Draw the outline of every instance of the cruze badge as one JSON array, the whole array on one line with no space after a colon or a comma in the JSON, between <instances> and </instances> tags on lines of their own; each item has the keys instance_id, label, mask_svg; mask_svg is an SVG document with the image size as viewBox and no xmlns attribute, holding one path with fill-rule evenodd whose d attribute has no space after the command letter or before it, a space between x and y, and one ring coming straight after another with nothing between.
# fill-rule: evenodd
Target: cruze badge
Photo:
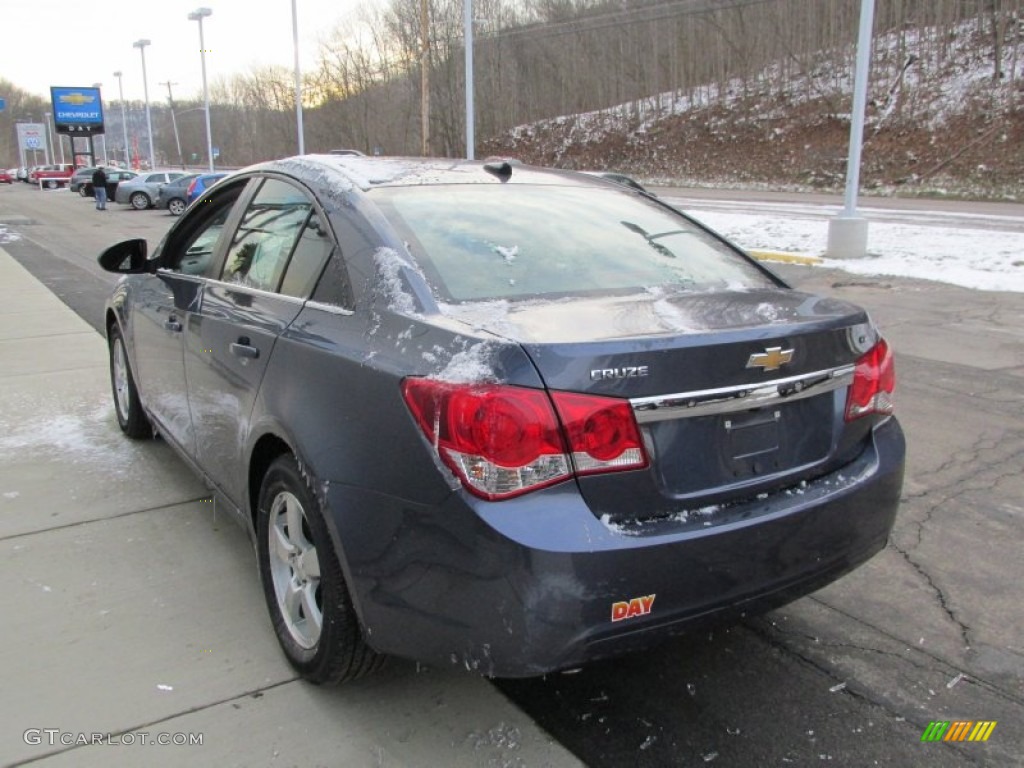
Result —
<instances>
[{"instance_id":1,"label":"cruze badge","mask_svg":"<svg viewBox=\"0 0 1024 768\"><path fill-rule=\"evenodd\" d=\"M649 368L646 364L642 366L629 366L613 368L599 369L594 369L590 371L590 377L592 381L621 379L641 377L645 377L649 375Z\"/></svg>"},{"instance_id":2,"label":"cruze badge","mask_svg":"<svg viewBox=\"0 0 1024 768\"><path fill-rule=\"evenodd\" d=\"M766 349L764 353L755 353L750 356L745 368L762 368L765 372L777 370L783 365L788 363L792 360L794 353L794 349L783 350L782 347L772 347Z\"/></svg>"}]
</instances>

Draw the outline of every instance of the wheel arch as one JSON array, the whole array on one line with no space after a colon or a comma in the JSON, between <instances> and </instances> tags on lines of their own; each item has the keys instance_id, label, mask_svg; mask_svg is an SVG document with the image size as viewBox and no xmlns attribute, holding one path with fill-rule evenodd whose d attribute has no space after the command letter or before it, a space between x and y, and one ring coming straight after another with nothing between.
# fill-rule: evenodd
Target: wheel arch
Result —
<instances>
[{"instance_id":1,"label":"wheel arch","mask_svg":"<svg viewBox=\"0 0 1024 768\"><path fill-rule=\"evenodd\" d=\"M116 314L113 308L107 307L105 313L104 327L107 340L109 340L112 329L119 322Z\"/></svg>"},{"instance_id":2,"label":"wheel arch","mask_svg":"<svg viewBox=\"0 0 1024 768\"><path fill-rule=\"evenodd\" d=\"M260 490L263 479L272 462L281 455L288 454L297 455L290 444L274 433L266 433L259 438L253 447L248 464L247 491L247 511L253 532L257 531L258 523L257 516Z\"/></svg>"}]
</instances>

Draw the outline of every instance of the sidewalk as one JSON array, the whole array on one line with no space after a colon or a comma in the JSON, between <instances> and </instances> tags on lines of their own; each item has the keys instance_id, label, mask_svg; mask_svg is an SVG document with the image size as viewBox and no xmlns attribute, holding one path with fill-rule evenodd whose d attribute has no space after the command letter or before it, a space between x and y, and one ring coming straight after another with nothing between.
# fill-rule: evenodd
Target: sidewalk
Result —
<instances>
[{"instance_id":1,"label":"sidewalk","mask_svg":"<svg viewBox=\"0 0 1024 768\"><path fill-rule=\"evenodd\" d=\"M281 654L269 624L248 538L234 522L217 516L204 487L162 441L133 442L121 437L110 401L106 342L0 248L0 567L3 592L0 655L4 695L0 701L0 766L42 759L41 764L77 766L188 765L577 766L581 764L482 678L452 670L419 670L400 661L365 681L337 689L320 689L297 680ZM160 734L201 734L202 745L165 744L139 751ZM94 734L120 734L107 743L84 745Z\"/></svg>"}]
</instances>

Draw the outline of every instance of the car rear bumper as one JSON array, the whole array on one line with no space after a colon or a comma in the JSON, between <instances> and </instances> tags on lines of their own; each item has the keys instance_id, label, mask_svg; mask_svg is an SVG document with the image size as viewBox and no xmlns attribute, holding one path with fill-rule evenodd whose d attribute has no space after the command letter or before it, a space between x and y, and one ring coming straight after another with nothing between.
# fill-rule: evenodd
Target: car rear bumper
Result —
<instances>
[{"instance_id":1,"label":"car rear bumper","mask_svg":"<svg viewBox=\"0 0 1024 768\"><path fill-rule=\"evenodd\" d=\"M511 501L487 504L458 491L439 506L422 506L388 496L327 483L326 501L355 601L370 644L379 651L432 663L453 663L497 677L531 676L641 649L684 631L771 609L817 589L863 563L886 545L898 508L904 468L905 440L897 422L893 418L876 428L862 455L843 469L804 485L732 507L722 522L713 515L693 515L628 527L603 524L585 505L571 482Z\"/></svg>"}]
</instances>

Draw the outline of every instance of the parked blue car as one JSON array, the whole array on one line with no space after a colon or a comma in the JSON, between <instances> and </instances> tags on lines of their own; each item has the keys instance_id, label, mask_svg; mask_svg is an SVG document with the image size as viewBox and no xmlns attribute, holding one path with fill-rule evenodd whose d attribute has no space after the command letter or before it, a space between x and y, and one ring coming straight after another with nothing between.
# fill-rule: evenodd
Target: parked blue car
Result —
<instances>
[{"instance_id":1,"label":"parked blue car","mask_svg":"<svg viewBox=\"0 0 1024 768\"><path fill-rule=\"evenodd\" d=\"M588 175L499 162L311 155L262 164L230 175L182 214L153 251L139 238L114 245L100 256L101 266L122 276L105 306L115 414L128 437L151 438L155 429L206 482L252 537L271 624L288 661L314 683L341 683L376 668L384 654L459 666L493 676L528 677L646 648L681 632L774 608L830 583L885 548L899 506L906 446L893 410L894 356L865 310L844 300L799 292L736 247L650 194Z\"/></svg>"},{"instance_id":2,"label":"parked blue car","mask_svg":"<svg viewBox=\"0 0 1024 768\"><path fill-rule=\"evenodd\" d=\"M216 173L202 174L195 178L189 186L187 192L186 206L189 205L206 191L210 187L218 181L229 174L223 172Z\"/></svg>"}]
</instances>

